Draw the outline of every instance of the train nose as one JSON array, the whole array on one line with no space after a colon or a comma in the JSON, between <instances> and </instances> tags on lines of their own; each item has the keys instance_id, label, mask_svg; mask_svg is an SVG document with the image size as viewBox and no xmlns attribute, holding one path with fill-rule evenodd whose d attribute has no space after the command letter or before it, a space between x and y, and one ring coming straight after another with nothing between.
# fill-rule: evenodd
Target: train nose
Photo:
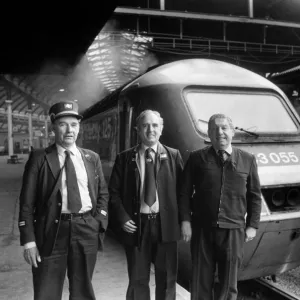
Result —
<instances>
[{"instance_id":1,"label":"train nose","mask_svg":"<svg viewBox=\"0 0 300 300\"><path fill-rule=\"evenodd\" d=\"M271 200L273 205L276 207L279 207L283 205L285 201L285 193L281 190L276 190L278 191L274 191L272 194Z\"/></svg>"},{"instance_id":2,"label":"train nose","mask_svg":"<svg viewBox=\"0 0 300 300\"><path fill-rule=\"evenodd\" d=\"M295 206L300 205L300 191L297 189L292 189L288 191L287 196L287 203L291 206Z\"/></svg>"}]
</instances>

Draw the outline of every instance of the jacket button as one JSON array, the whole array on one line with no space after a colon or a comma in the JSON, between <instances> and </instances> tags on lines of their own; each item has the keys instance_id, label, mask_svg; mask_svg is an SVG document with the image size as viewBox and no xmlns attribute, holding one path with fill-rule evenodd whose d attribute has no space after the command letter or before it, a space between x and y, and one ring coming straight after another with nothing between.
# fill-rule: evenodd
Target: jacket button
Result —
<instances>
[{"instance_id":1,"label":"jacket button","mask_svg":"<svg viewBox=\"0 0 300 300\"><path fill-rule=\"evenodd\" d=\"M55 223L58 223L58 220L56 218Z\"/></svg>"},{"instance_id":2,"label":"jacket button","mask_svg":"<svg viewBox=\"0 0 300 300\"><path fill-rule=\"evenodd\" d=\"M61 203L58 203L58 206L61 206Z\"/></svg>"}]
</instances>

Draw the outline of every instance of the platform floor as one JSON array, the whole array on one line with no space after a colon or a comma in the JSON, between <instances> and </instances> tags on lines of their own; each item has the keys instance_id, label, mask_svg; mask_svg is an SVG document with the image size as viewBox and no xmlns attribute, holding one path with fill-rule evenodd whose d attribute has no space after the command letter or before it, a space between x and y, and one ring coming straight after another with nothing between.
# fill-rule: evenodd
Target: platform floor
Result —
<instances>
[{"instance_id":1,"label":"platform floor","mask_svg":"<svg viewBox=\"0 0 300 300\"><path fill-rule=\"evenodd\" d=\"M19 233L17 224L18 214L18 198L21 186L22 176L25 163L29 154L24 155L17 155L22 159L20 164L7 164L7 156L0 156L0 245L1 249L0 254L0 300L29 300L33 299L33 294L31 272L31 267L23 260L23 250L19 243ZM105 248L103 253L98 252L98 257L93 279L93 284L97 300L124 300L128 281L125 255L122 246L111 236L107 235L105 239ZM189 293L177 284L177 300L183 300L190 299ZM155 288L154 279L154 275L152 272L150 281L151 293L151 299L155 300L154 293ZM68 300L68 284L66 279L62 300Z\"/></svg>"}]
</instances>

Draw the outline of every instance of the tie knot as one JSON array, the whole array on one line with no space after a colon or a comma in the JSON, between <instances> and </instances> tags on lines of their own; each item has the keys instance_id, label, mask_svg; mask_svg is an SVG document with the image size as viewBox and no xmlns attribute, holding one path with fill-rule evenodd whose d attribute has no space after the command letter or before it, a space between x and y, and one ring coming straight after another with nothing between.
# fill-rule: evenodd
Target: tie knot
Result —
<instances>
[{"instance_id":1,"label":"tie knot","mask_svg":"<svg viewBox=\"0 0 300 300\"><path fill-rule=\"evenodd\" d=\"M69 150L65 150L65 153L66 157L70 157L71 156L71 152Z\"/></svg>"},{"instance_id":2,"label":"tie knot","mask_svg":"<svg viewBox=\"0 0 300 300\"><path fill-rule=\"evenodd\" d=\"M153 156L151 154L154 150L150 147L148 148L147 148L145 152L146 160L148 162L152 162L153 160Z\"/></svg>"},{"instance_id":3,"label":"tie knot","mask_svg":"<svg viewBox=\"0 0 300 300\"><path fill-rule=\"evenodd\" d=\"M153 150L150 146L149 148L147 148L145 152L146 152L146 155L150 155Z\"/></svg>"},{"instance_id":4,"label":"tie knot","mask_svg":"<svg viewBox=\"0 0 300 300\"><path fill-rule=\"evenodd\" d=\"M218 150L218 154L220 158L223 163L227 160L227 152L224 150Z\"/></svg>"}]
</instances>

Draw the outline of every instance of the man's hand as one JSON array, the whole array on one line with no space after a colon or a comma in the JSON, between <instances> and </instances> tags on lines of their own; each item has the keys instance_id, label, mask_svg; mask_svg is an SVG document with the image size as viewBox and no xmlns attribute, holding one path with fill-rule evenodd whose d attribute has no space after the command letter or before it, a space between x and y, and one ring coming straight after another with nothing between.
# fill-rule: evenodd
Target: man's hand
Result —
<instances>
[{"instance_id":1,"label":"man's hand","mask_svg":"<svg viewBox=\"0 0 300 300\"><path fill-rule=\"evenodd\" d=\"M190 221L183 221L181 224L181 233L182 237L185 242L189 242L191 238L192 234L192 230Z\"/></svg>"},{"instance_id":2,"label":"man's hand","mask_svg":"<svg viewBox=\"0 0 300 300\"><path fill-rule=\"evenodd\" d=\"M256 234L256 229L252 227L247 227L245 231L245 242L248 242L255 238Z\"/></svg>"},{"instance_id":3,"label":"man's hand","mask_svg":"<svg viewBox=\"0 0 300 300\"><path fill-rule=\"evenodd\" d=\"M27 263L34 267L38 268L38 262L41 262L41 258L39 254L38 248L36 247L31 247L33 248L24 249L24 257Z\"/></svg>"},{"instance_id":4,"label":"man's hand","mask_svg":"<svg viewBox=\"0 0 300 300\"><path fill-rule=\"evenodd\" d=\"M137 226L135 226L135 222L132 220L127 221L123 226L122 225L123 230L129 233L133 233L137 230Z\"/></svg>"}]
</instances>

